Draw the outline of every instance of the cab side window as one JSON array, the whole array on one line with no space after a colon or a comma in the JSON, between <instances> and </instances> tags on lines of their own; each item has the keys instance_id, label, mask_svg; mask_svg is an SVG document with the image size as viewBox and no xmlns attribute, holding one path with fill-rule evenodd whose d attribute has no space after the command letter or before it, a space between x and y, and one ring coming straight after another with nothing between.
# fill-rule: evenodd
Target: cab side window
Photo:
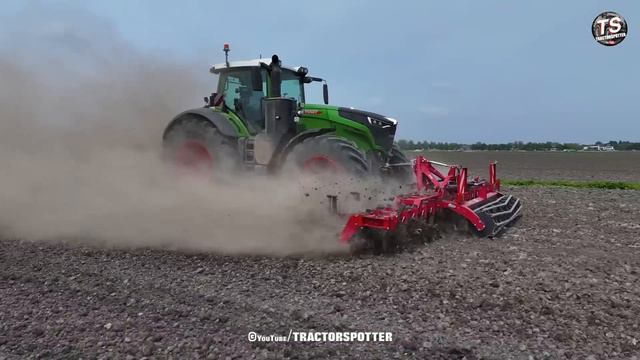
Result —
<instances>
[{"instance_id":1,"label":"cab side window","mask_svg":"<svg viewBox=\"0 0 640 360\"><path fill-rule=\"evenodd\" d=\"M264 122L262 110L262 98L267 97L266 72L262 70L263 87L263 91L254 91L251 81L251 73L249 68L234 70L221 74L220 83L223 87L222 91L224 95L224 99L225 105L253 127L260 129L264 128Z\"/></svg>"},{"instance_id":2,"label":"cab side window","mask_svg":"<svg viewBox=\"0 0 640 360\"><path fill-rule=\"evenodd\" d=\"M282 97L288 98L292 98L298 101L298 103L304 103L305 101L302 89L303 85L301 81L300 82L300 77L295 74L291 71L283 71L282 76L282 80L281 89Z\"/></svg>"}]
</instances>

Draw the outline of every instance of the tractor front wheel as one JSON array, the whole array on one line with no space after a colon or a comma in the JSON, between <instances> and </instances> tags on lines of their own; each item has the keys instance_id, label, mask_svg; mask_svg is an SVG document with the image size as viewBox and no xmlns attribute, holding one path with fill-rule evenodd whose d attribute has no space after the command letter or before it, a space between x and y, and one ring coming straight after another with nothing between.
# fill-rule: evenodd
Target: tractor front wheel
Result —
<instances>
[{"instance_id":1,"label":"tractor front wheel","mask_svg":"<svg viewBox=\"0 0 640 360\"><path fill-rule=\"evenodd\" d=\"M397 145L393 145L389 153L388 164L391 165L389 172L392 178L396 180L401 184L410 184L415 182L415 177L413 172L413 168L410 161Z\"/></svg>"},{"instance_id":2,"label":"tractor front wheel","mask_svg":"<svg viewBox=\"0 0 640 360\"><path fill-rule=\"evenodd\" d=\"M288 157L289 163L293 163L306 174L317 175L327 175L331 176L342 175L360 177L366 177L369 173L369 166L364 153L357 148L355 144L343 138L329 134L313 137L305 140L294 148Z\"/></svg>"}]
</instances>

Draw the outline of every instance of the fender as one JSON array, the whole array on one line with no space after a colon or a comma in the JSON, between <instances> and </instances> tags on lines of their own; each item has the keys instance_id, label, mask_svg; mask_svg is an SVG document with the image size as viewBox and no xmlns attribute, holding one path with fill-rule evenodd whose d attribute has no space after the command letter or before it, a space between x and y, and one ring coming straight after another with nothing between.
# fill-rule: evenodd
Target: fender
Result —
<instances>
[{"instance_id":1,"label":"fender","mask_svg":"<svg viewBox=\"0 0 640 360\"><path fill-rule=\"evenodd\" d=\"M190 115L204 119L213 125L222 135L230 137L238 137L239 135L238 131L228 118L219 112L211 110L210 108L197 108L195 109L187 110L174 117L164 130L163 139L164 139L169 129L181 122L185 116Z\"/></svg>"},{"instance_id":2,"label":"fender","mask_svg":"<svg viewBox=\"0 0 640 360\"><path fill-rule=\"evenodd\" d=\"M290 139L284 145L280 144L278 147L281 149L276 149L276 152L272 158L268 165L269 172L274 172L278 171L285 162L288 155L294 147L309 138L329 133L336 130L332 128L313 128L301 132L296 135Z\"/></svg>"}]
</instances>

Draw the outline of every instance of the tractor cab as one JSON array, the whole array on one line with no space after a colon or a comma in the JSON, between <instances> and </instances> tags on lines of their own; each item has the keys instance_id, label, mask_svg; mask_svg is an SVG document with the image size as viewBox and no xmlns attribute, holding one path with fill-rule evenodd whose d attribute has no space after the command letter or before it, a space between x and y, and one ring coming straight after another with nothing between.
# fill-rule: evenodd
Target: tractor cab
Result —
<instances>
[{"instance_id":1,"label":"tractor cab","mask_svg":"<svg viewBox=\"0 0 640 360\"><path fill-rule=\"evenodd\" d=\"M321 79L307 76L308 68L283 66L275 54L271 59L259 59L244 61L234 61L217 64L210 68L210 72L219 75L217 94L221 95L222 99L220 106L227 110L231 111L244 121L252 132L256 133L265 129L264 105L265 98L281 98L295 100L297 107L301 107L305 102L304 84L314 81L324 81ZM228 46L224 45L225 54L228 54ZM325 96L326 104L329 96ZM325 84L325 94L327 93Z\"/></svg>"},{"instance_id":2,"label":"tractor cab","mask_svg":"<svg viewBox=\"0 0 640 360\"><path fill-rule=\"evenodd\" d=\"M258 64L264 64L263 60L255 60L251 61L242 61L231 63L229 68L218 68L217 64L211 72L219 73L219 77L217 93L221 94L226 109L232 111L255 130L264 130L263 98L281 97L295 100L298 105L305 102L302 76L292 69L282 68L281 77L280 96L275 95L270 86L272 82L271 72Z\"/></svg>"}]
</instances>

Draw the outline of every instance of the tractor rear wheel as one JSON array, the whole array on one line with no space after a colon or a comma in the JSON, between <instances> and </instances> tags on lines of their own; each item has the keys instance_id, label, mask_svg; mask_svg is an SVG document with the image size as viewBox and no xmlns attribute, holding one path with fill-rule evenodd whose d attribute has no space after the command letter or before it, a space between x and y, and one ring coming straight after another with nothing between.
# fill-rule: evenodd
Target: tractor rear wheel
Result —
<instances>
[{"instance_id":1,"label":"tractor rear wheel","mask_svg":"<svg viewBox=\"0 0 640 360\"><path fill-rule=\"evenodd\" d=\"M180 170L190 174L202 176L209 176L218 175L222 172L227 172L237 164L237 154L230 140L220 134L213 124L197 116L186 115L182 120L169 128L164 135L163 142L165 159L169 162L176 165Z\"/></svg>"},{"instance_id":2,"label":"tractor rear wheel","mask_svg":"<svg viewBox=\"0 0 640 360\"><path fill-rule=\"evenodd\" d=\"M309 174L316 175L349 175L359 177L366 177L369 173L369 166L364 153L357 148L355 144L343 138L329 134L313 137L305 140L294 148L288 157L289 161L293 163L300 169Z\"/></svg>"}]
</instances>

